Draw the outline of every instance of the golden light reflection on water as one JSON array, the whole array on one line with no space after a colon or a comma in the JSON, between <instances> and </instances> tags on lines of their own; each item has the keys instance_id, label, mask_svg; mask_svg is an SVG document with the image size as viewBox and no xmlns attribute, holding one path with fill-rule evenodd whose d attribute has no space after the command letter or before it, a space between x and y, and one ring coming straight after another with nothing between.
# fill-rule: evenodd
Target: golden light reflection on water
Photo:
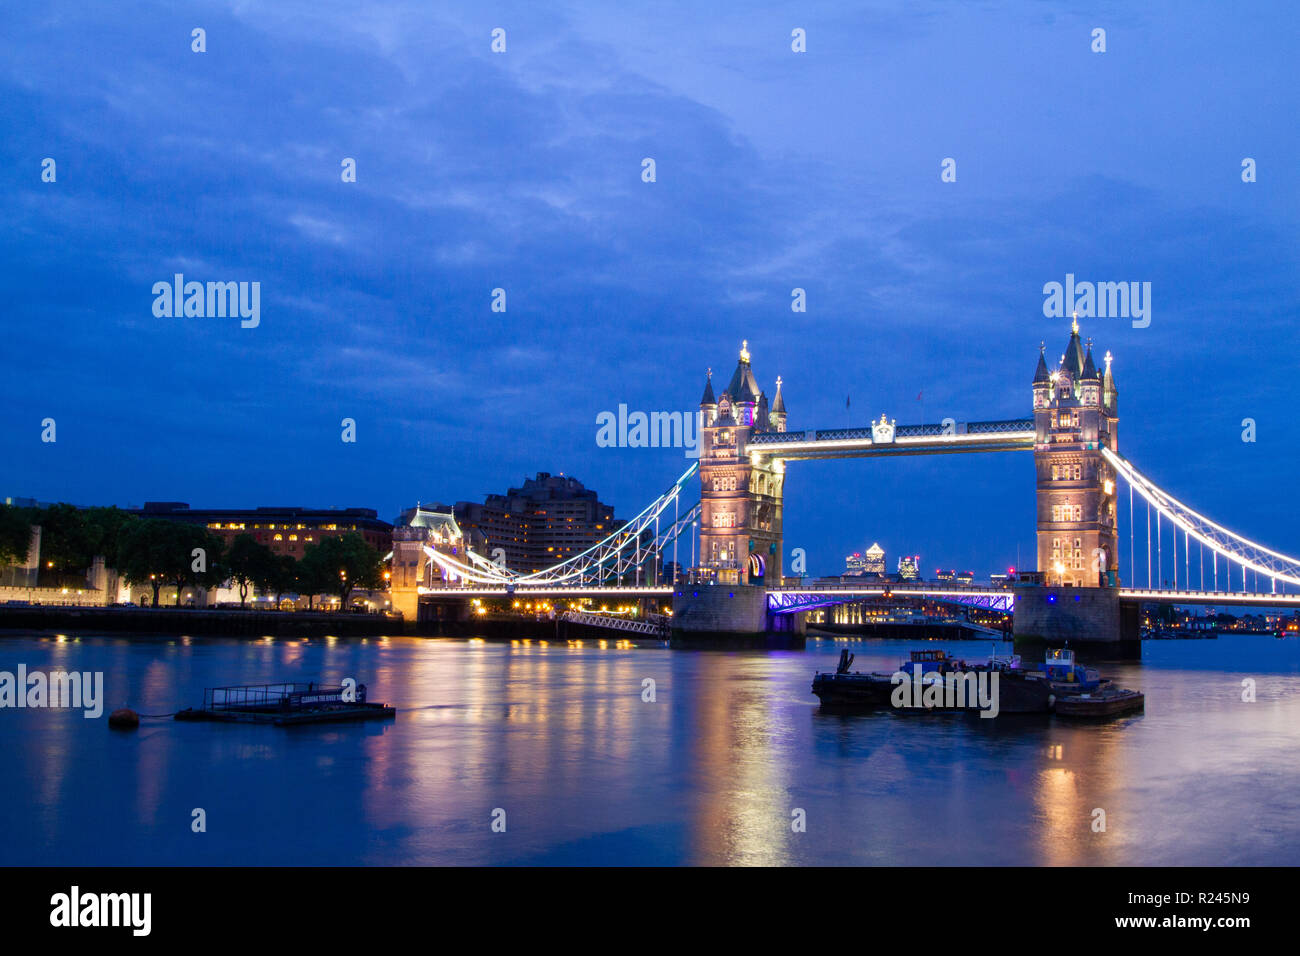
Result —
<instances>
[{"instance_id":1,"label":"golden light reflection on water","mask_svg":"<svg viewBox=\"0 0 1300 956\"><path fill-rule=\"evenodd\" d=\"M1292 663L1258 677L1258 703L1242 704L1239 673L1129 665L1116 678L1148 691L1147 714L1096 726L1049 718L999 721L822 715L807 687L812 670L833 668L838 645L807 654L684 653L605 642L380 639L132 641L49 637L36 644L6 645L11 658L46 667L104 667L107 702L156 713L199 702L204 685L353 677L400 710L394 723L293 729L147 721L135 735L110 735L102 724L69 713L1 714L16 775L29 785L8 795L7 818L27 821L36 846L70 846L111 817L119 852L146 861L186 830L190 809L210 803L222 825L257 830L279 863L675 862L756 865L824 863L1023 863L1053 865L1256 862L1295 857L1293 794L1300 786L1300 675ZM508 834L491 834L489 815L498 806L509 814ZM807 833L790 828L795 807L807 810ZM1092 829L1096 808L1106 811L1106 830ZM654 680L656 700L644 699L645 680Z\"/></svg>"},{"instance_id":2,"label":"golden light reflection on water","mask_svg":"<svg viewBox=\"0 0 1300 956\"><path fill-rule=\"evenodd\" d=\"M766 661L762 658L745 659L739 674L708 688L696 713L694 736L698 743L693 752L693 762L703 795L693 821L697 857L692 862L703 865L782 865L789 862L789 841L794 835L789 794L789 766L780 747L774 746L778 724L771 697L758 691Z\"/></svg>"}]
</instances>

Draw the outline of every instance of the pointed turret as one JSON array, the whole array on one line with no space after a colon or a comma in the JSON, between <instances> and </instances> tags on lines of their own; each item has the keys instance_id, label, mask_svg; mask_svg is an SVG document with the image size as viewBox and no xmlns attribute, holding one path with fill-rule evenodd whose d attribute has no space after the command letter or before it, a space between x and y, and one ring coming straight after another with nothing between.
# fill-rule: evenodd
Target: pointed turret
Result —
<instances>
[{"instance_id":1,"label":"pointed turret","mask_svg":"<svg viewBox=\"0 0 1300 956\"><path fill-rule=\"evenodd\" d=\"M1072 379L1077 382L1083 377L1084 367L1084 359L1083 350L1079 335L1079 328L1076 312L1072 326L1072 333L1064 356L1062 360L1062 370L1068 372Z\"/></svg>"},{"instance_id":2,"label":"pointed turret","mask_svg":"<svg viewBox=\"0 0 1300 956\"><path fill-rule=\"evenodd\" d=\"M779 375L776 380L776 392L769 416L771 429L783 433L786 429L786 410L783 398L782 387L782 379Z\"/></svg>"},{"instance_id":3,"label":"pointed turret","mask_svg":"<svg viewBox=\"0 0 1300 956\"><path fill-rule=\"evenodd\" d=\"M708 425L713 423L718 417L718 404L713 392L711 381L712 368L708 368L706 374L706 385L700 403L700 415L703 424Z\"/></svg>"},{"instance_id":4,"label":"pointed turret","mask_svg":"<svg viewBox=\"0 0 1300 956\"><path fill-rule=\"evenodd\" d=\"M1040 354L1036 370L1033 381L1033 385L1046 384L1050 383L1050 373L1045 358L1045 342L1040 345Z\"/></svg>"},{"instance_id":5,"label":"pointed turret","mask_svg":"<svg viewBox=\"0 0 1300 956\"><path fill-rule=\"evenodd\" d=\"M742 344L736 369L727 387L727 391L736 404L757 404L759 398L760 390L750 367L750 354L747 348L747 339Z\"/></svg>"},{"instance_id":6,"label":"pointed turret","mask_svg":"<svg viewBox=\"0 0 1300 956\"><path fill-rule=\"evenodd\" d=\"M711 380L711 368L707 369L706 385L700 403L701 407L707 407L716 406L717 403L712 389Z\"/></svg>"},{"instance_id":7,"label":"pointed turret","mask_svg":"<svg viewBox=\"0 0 1300 956\"><path fill-rule=\"evenodd\" d=\"M1111 365L1113 360L1112 354L1108 350L1104 356L1105 370L1103 378L1103 403L1109 409L1114 411L1117 395L1117 390L1112 373Z\"/></svg>"},{"instance_id":8,"label":"pointed turret","mask_svg":"<svg viewBox=\"0 0 1300 956\"><path fill-rule=\"evenodd\" d=\"M1100 381L1100 377L1097 372L1093 359L1091 344L1090 339L1087 346L1087 351L1083 366L1081 380L1086 381Z\"/></svg>"}]
</instances>

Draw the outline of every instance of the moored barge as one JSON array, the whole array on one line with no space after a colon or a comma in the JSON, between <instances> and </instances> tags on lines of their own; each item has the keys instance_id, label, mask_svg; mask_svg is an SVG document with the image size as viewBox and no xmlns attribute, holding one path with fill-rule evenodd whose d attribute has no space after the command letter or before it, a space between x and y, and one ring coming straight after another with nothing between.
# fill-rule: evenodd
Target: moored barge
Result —
<instances>
[{"instance_id":1,"label":"moored barge","mask_svg":"<svg viewBox=\"0 0 1300 956\"><path fill-rule=\"evenodd\" d=\"M986 663L971 663L948 656L944 650L929 649L913 651L894 673L861 673L850 670L855 656L844 649L835 673L816 673L811 690L820 700L824 711L846 711L889 709L905 713L928 712L983 712L987 715L1061 712L1068 716L1107 716L1111 712L1125 712L1142 707L1142 694L1117 688L1095 670L1078 664L1071 649L1048 649L1041 668L1025 669L1018 655L991 656ZM983 700L969 692L983 681L994 700ZM962 697L948 692L963 683L967 691ZM925 689L930 684L942 685L933 692ZM1072 701L1062 711L1061 700Z\"/></svg>"},{"instance_id":2,"label":"moored barge","mask_svg":"<svg viewBox=\"0 0 1300 956\"><path fill-rule=\"evenodd\" d=\"M187 708L176 713L175 720L268 723L280 726L394 718L396 708L380 703L367 701L364 683L351 687L328 687L312 682L286 682L273 684L228 686L205 689L203 706L199 709Z\"/></svg>"},{"instance_id":3,"label":"moored barge","mask_svg":"<svg viewBox=\"0 0 1300 956\"><path fill-rule=\"evenodd\" d=\"M1120 688L1107 688L1098 693L1092 693L1063 696L1056 701L1055 711L1059 716L1078 718L1101 718L1114 716L1144 709L1144 695L1138 691Z\"/></svg>"},{"instance_id":4,"label":"moored barge","mask_svg":"<svg viewBox=\"0 0 1300 956\"><path fill-rule=\"evenodd\" d=\"M1044 673L1023 670L1018 656L994 656L984 663L971 663L948 656L944 650L928 649L912 652L894 673L863 673L850 671L854 656L844 649L835 673L817 673L811 688L826 711L847 711L889 709L906 713L927 712L979 712L989 709L973 691L981 678L997 698L995 707L996 713L1045 713L1050 711L1054 700L1054 688ZM894 697L904 679L910 683L934 682L942 685L945 700L937 704L926 704L914 688L904 688ZM965 690L958 702L949 705L948 685L964 684ZM896 698L904 702L895 707Z\"/></svg>"}]
</instances>

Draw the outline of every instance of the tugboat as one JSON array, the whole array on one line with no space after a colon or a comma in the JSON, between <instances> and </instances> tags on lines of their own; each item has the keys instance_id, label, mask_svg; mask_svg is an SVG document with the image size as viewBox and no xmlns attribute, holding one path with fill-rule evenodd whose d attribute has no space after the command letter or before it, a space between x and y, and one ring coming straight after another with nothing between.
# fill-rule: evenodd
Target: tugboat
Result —
<instances>
[{"instance_id":1,"label":"tugboat","mask_svg":"<svg viewBox=\"0 0 1300 956\"><path fill-rule=\"evenodd\" d=\"M1047 649L1045 655L1043 672L1053 691L1059 696L1063 694L1077 694L1097 690L1110 683L1109 679L1100 677L1097 671L1076 663L1073 651L1067 648Z\"/></svg>"}]
</instances>

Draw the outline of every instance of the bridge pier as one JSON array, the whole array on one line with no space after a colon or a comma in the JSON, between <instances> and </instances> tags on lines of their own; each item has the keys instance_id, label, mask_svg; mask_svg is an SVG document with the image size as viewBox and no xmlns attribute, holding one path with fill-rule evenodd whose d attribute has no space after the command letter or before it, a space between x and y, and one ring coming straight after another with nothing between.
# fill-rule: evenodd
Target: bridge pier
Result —
<instances>
[{"instance_id":1,"label":"bridge pier","mask_svg":"<svg viewBox=\"0 0 1300 956\"><path fill-rule=\"evenodd\" d=\"M777 615L768 612L766 587L734 584L686 584L674 592L670 647L703 649L718 648L793 649L803 648L806 638L806 614L798 613Z\"/></svg>"},{"instance_id":2,"label":"bridge pier","mask_svg":"<svg viewBox=\"0 0 1300 956\"><path fill-rule=\"evenodd\" d=\"M420 603L418 589L414 587L395 587L390 587L389 593L391 607L402 614L404 626L412 626L418 621Z\"/></svg>"},{"instance_id":3,"label":"bridge pier","mask_svg":"<svg viewBox=\"0 0 1300 956\"><path fill-rule=\"evenodd\" d=\"M1108 659L1140 659L1141 649L1137 606L1121 601L1118 590L1114 588L1023 586L1015 589L1013 636L1016 653L1037 656L1044 648L1068 646L1079 652L1081 658Z\"/></svg>"}]
</instances>

